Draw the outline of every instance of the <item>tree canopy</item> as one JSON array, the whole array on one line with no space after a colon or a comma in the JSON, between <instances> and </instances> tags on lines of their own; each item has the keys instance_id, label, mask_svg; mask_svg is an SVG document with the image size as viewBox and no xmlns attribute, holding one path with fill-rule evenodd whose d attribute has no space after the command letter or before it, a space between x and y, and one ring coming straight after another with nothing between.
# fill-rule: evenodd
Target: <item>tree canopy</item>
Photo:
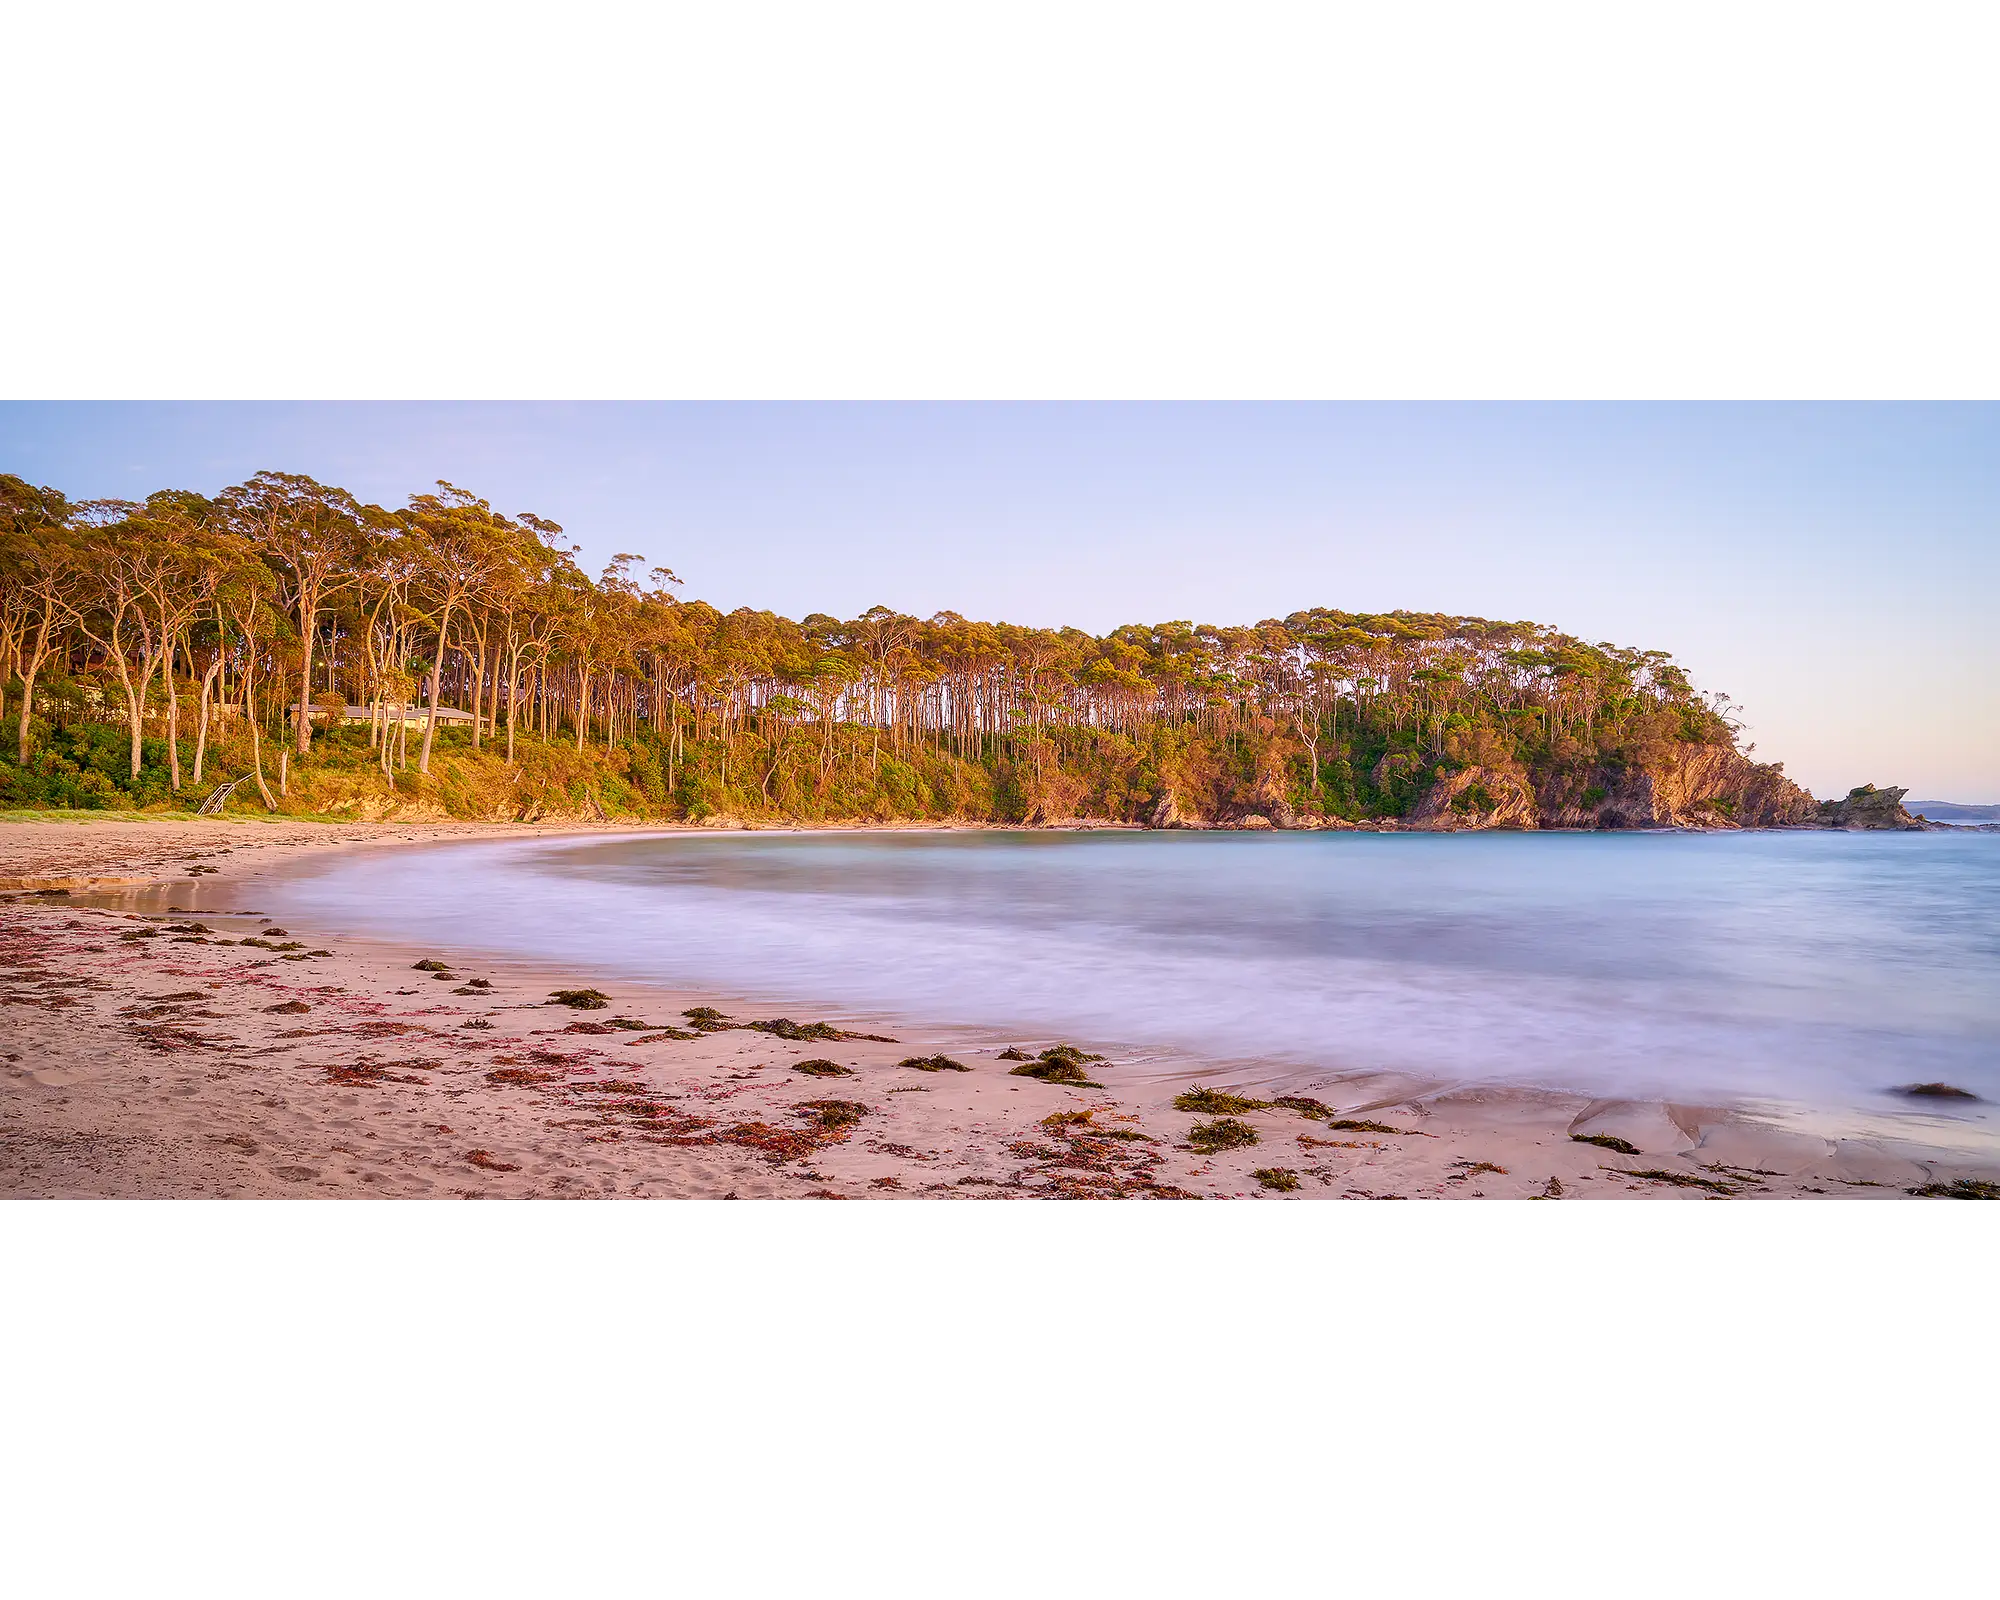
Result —
<instances>
[{"instance_id":1,"label":"tree canopy","mask_svg":"<svg viewBox=\"0 0 2000 1600\"><path fill-rule=\"evenodd\" d=\"M1138 820L1167 793L1194 808L1254 804L1322 817L1399 816L1441 775L1468 767L1516 770L1540 782L1658 758L1677 740L1734 746L1726 698L1701 695L1665 652L1583 641L1544 624L1406 611L1372 614L1316 607L1242 626L1171 620L1092 633L873 607L854 618L720 609L677 596L674 572L624 553L592 579L557 523L440 482L392 511L298 474L262 472L212 497L164 490L139 501L83 501L0 474L0 668L14 721L12 799L21 804L60 763L100 772L96 804L165 799L201 779L212 750L242 744L264 785L266 733L279 740L280 791L291 765L374 772L385 791L429 778L440 741L517 771L560 745L607 780L654 814L1116 816ZM79 761L80 740L99 751L109 729L123 730L122 773Z\"/></svg>"}]
</instances>

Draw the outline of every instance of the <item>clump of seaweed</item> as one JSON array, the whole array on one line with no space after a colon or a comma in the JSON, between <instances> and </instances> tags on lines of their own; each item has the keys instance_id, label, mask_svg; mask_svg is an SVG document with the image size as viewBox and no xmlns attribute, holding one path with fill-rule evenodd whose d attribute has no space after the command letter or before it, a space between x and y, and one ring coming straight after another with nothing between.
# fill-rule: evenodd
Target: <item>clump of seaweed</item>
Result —
<instances>
[{"instance_id":1,"label":"clump of seaweed","mask_svg":"<svg viewBox=\"0 0 2000 1600\"><path fill-rule=\"evenodd\" d=\"M413 964L412 970L434 973L448 973L451 969L446 962L426 958ZM266 930L267 935L280 934L285 930ZM245 939L245 943L252 942Z\"/></svg>"},{"instance_id":2,"label":"clump of seaweed","mask_svg":"<svg viewBox=\"0 0 2000 1600\"><path fill-rule=\"evenodd\" d=\"M1935 1182L1906 1190L1912 1196L1964 1200L2000 1200L2000 1183L1984 1180L1961 1178L1945 1183Z\"/></svg>"},{"instance_id":3,"label":"clump of seaweed","mask_svg":"<svg viewBox=\"0 0 2000 1600\"><path fill-rule=\"evenodd\" d=\"M1024 1062L1036 1059L1025 1051L1016 1046L1011 1046L999 1053L999 1059L1009 1061Z\"/></svg>"},{"instance_id":4,"label":"clump of seaweed","mask_svg":"<svg viewBox=\"0 0 2000 1600\"><path fill-rule=\"evenodd\" d=\"M1408 1130L1402 1130L1376 1121L1363 1119L1333 1119L1328 1122L1328 1127L1333 1130L1387 1134L1404 1134Z\"/></svg>"},{"instance_id":5,"label":"clump of seaweed","mask_svg":"<svg viewBox=\"0 0 2000 1600\"><path fill-rule=\"evenodd\" d=\"M1604 1167L1600 1169L1620 1175L1673 1185L1679 1187L1696 1188L1733 1197L1738 1191L1728 1183L1663 1169L1649 1169L1631 1170Z\"/></svg>"},{"instance_id":6,"label":"clump of seaweed","mask_svg":"<svg viewBox=\"0 0 2000 1600\"><path fill-rule=\"evenodd\" d=\"M1314 1098L1301 1096L1281 1096L1271 1103L1277 1108L1291 1111L1302 1116L1317 1119L1331 1119L1337 1114L1333 1108Z\"/></svg>"},{"instance_id":7,"label":"clump of seaweed","mask_svg":"<svg viewBox=\"0 0 2000 1600\"><path fill-rule=\"evenodd\" d=\"M561 1081L563 1074L553 1071L516 1067L502 1067L488 1072L485 1076L488 1082L497 1086L531 1087Z\"/></svg>"},{"instance_id":8,"label":"clump of seaweed","mask_svg":"<svg viewBox=\"0 0 2000 1600\"><path fill-rule=\"evenodd\" d=\"M323 1069L330 1084L350 1087L373 1086L389 1082L420 1083L422 1079L414 1075L391 1073L384 1064L369 1062L328 1065Z\"/></svg>"},{"instance_id":9,"label":"clump of seaweed","mask_svg":"<svg viewBox=\"0 0 2000 1600\"><path fill-rule=\"evenodd\" d=\"M1039 1125L1050 1133L1060 1135L1073 1128L1088 1128L1095 1113L1091 1110L1077 1111L1059 1111L1042 1118Z\"/></svg>"},{"instance_id":10,"label":"clump of seaweed","mask_svg":"<svg viewBox=\"0 0 2000 1600\"><path fill-rule=\"evenodd\" d=\"M1944 1082L1930 1082L1900 1086L1895 1092L1910 1097L1952 1099L1960 1099L1977 1102L1980 1097L1972 1092Z\"/></svg>"},{"instance_id":11,"label":"clump of seaweed","mask_svg":"<svg viewBox=\"0 0 2000 1600\"><path fill-rule=\"evenodd\" d=\"M1103 1061L1104 1056L1087 1053L1071 1045L1058 1044L1043 1051L1040 1056L1024 1065L1012 1067L1010 1075L1024 1076L1055 1084L1089 1087L1104 1087L1089 1078L1082 1070L1085 1063Z\"/></svg>"},{"instance_id":12,"label":"clump of seaweed","mask_svg":"<svg viewBox=\"0 0 2000 1600\"><path fill-rule=\"evenodd\" d=\"M1254 1128L1238 1120L1227 1117L1219 1117L1210 1122L1193 1124L1188 1137L1188 1146L1199 1153L1211 1153L1254 1145L1260 1142L1260 1137Z\"/></svg>"},{"instance_id":13,"label":"clump of seaweed","mask_svg":"<svg viewBox=\"0 0 2000 1600\"><path fill-rule=\"evenodd\" d=\"M1237 1115L1257 1110L1269 1109L1273 1103L1222 1091L1213 1090L1197 1084L1175 1097L1172 1103L1174 1109L1188 1113L1206 1115Z\"/></svg>"},{"instance_id":14,"label":"clump of seaweed","mask_svg":"<svg viewBox=\"0 0 2000 1600\"><path fill-rule=\"evenodd\" d=\"M464 1158L469 1164L485 1170L497 1172L510 1172L519 1170L519 1164L500 1161L489 1152L482 1149L475 1149L466 1153Z\"/></svg>"},{"instance_id":15,"label":"clump of seaweed","mask_svg":"<svg viewBox=\"0 0 2000 1600\"><path fill-rule=\"evenodd\" d=\"M1642 1153L1637 1146L1619 1137L1605 1134L1573 1134L1569 1135L1573 1141L1588 1144L1623 1154L1636 1156Z\"/></svg>"},{"instance_id":16,"label":"clump of seaweed","mask_svg":"<svg viewBox=\"0 0 2000 1600\"><path fill-rule=\"evenodd\" d=\"M905 1058L897 1064L901 1067L927 1072L949 1071L958 1072L969 1072L971 1068L941 1053L933 1056Z\"/></svg>"},{"instance_id":17,"label":"clump of seaweed","mask_svg":"<svg viewBox=\"0 0 2000 1600\"><path fill-rule=\"evenodd\" d=\"M309 1013L311 1009L310 1004L297 1000L291 1000L262 1008L267 1014L290 1015L297 1015Z\"/></svg>"},{"instance_id":18,"label":"clump of seaweed","mask_svg":"<svg viewBox=\"0 0 2000 1600\"><path fill-rule=\"evenodd\" d=\"M780 1128L758 1120L732 1125L722 1130L714 1139L760 1152L775 1164L806 1157L818 1150L825 1140L815 1131Z\"/></svg>"},{"instance_id":19,"label":"clump of seaweed","mask_svg":"<svg viewBox=\"0 0 2000 1600\"><path fill-rule=\"evenodd\" d=\"M699 1006L684 1011L683 1016L701 1033L730 1030L737 1025L719 1011L711 1007Z\"/></svg>"},{"instance_id":20,"label":"clump of seaweed","mask_svg":"<svg viewBox=\"0 0 2000 1600\"><path fill-rule=\"evenodd\" d=\"M792 1070L811 1076L822 1077L849 1076L854 1074L852 1069L829 1060L818 1058L794 1063Z\"/></svg>"},{"instance_id":21,"label":"clump of seaweed","mask_svg":"<svg viewBox=\"0 0 2000 1600\"><path fill-rule=\"evenodd\" d=\"M590 1010L603 1009L608 1006L609 996L593 988L552 990L549 1003L580 1009Z\"/></svg>"},{"instance_id":22,"label":"clump of seaweed","mask_svg":"<svg viewBox=\"0 0 2000 1600\"><path fill-rule=\"evenodd\" d=\"M783 1017L764 1021L753 1021L747 1024L748 1028L769 1033L781 1039L791 1041L832 1041L845 1037L840 1030L825 1022L799 1023Z\"/></svg>"},{"instance_id":23,"label":"clump of seaweed","mask_svg":"<svg viewBox=\"0 0 2000 1600\"><path fill-rule=\"evenodd\" d=\"M1255 1170L1251 1176L1264 1188L1281 1192L1296 1191L1300 1186L1300 1179L1296 1170L1284 1168L1264 1168Z\"/></svg>"},{"instance_id":24,"label":"clump of seaweed","mask_svg":"<svg viewBox=\"0 0 2000 1600\"><path fill-rule=\"evenodd\" d=\"M869 1107L857 1102L834 1099L823 1099L799 1103L793 1107L793 1114L805 1117L822 1130L835 1131L851 1127L868 1113Z\"/></svg>"},{"instance_id":25,"label":"clump of seaweed","mask_svg":"<svg viewBox=\"0 0 2000 1600\"><path fill-rule=\"evenodd\" d=\"M1484 1173L1493 1173L1499 1175L1508 1175L1508 1169L1489 1162L1460 1159L1451 1163L1452 1166L1462 1169L1446 1179L1451 1182L1461 1182Z\"/></svg>"}]
</instances>

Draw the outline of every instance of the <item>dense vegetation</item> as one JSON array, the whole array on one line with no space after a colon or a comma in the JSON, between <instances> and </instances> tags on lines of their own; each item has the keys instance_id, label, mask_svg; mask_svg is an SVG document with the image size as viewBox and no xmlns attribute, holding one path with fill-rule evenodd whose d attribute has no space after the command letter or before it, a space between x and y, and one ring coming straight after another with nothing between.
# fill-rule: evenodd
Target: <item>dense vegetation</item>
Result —
<instances>
[{"instance_id":1,"label":"dense vegetation","mask_svg":"<svg viewBox=\"0 0 2000 1600\"><path fill-rule=\"evenodd\" d=\"M246 778L231 805L352 816L414 811L472 816L599 815L830 819L1272 818L1281 822L1401 817L1451 774L1474 773L1449 802L1462 813L1493 806L1485 774L1509 774L1587 805L1610 773L1669 762L1677 744L1734 745L1725 700L1700 696L1665 653L1587 644L1545 626L1403 612L1368 616L1316 608L1243 628L1170 622L1091 634L872 609L856 619L781 616L676 599L674 574L624 554L592 582L552 521L509 515L446 483L391 512L304 477L265 472L212 498L166 490L137 502L84 501L0 475L0 713L8 722L0 805L93 808L191 806L222 778Z\"/></svg>"}]
</instances>

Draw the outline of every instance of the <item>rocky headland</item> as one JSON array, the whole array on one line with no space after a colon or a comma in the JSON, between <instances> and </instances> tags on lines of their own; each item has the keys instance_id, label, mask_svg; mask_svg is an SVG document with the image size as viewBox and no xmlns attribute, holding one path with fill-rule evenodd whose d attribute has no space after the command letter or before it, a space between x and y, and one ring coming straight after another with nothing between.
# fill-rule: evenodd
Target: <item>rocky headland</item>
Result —
<instances>
[{"instance_id":1,"label":"rocky headland","mask_svg":"<svg viewBox=\"0 0 2000 1600\"><path fill-rule=\"evenodd\" d=\"M1700 829L1781 828L1920 831L1935 825L1903 808L1904 788L1857 787L1842 799L1823 802L1784 775L1782 764L1753 762L1731 744L1680 742L1659 760L1641 764L1598 763L1568 772L1541 773L1507 762L1469 765L1437 774L1403 817L1357 821L1325 817L1294 807L1274 783L1265 783L1245 798L1211 797L1208 805L1170 789L1162 791L1144 822L1149 828L1362 829L1397 831ZM1386 769L1373 775L1378 784L1391 775Z\"/></svg>"}]
</instances>

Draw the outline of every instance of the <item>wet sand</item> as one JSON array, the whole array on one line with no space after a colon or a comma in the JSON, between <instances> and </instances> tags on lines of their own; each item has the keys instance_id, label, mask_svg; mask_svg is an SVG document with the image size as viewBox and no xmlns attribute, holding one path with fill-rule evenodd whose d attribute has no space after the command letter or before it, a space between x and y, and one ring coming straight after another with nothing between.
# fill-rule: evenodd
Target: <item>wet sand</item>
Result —
<instances>
[{"instance_id":1,"label":"wet sand","mask_svg":"<svg viewBox=\"0 0 2000 1600\"><path fill-rule=\"evenodd\" d=\"M1171 1104L1196 1079L1258 1099L1254 1072L1222 1065L1188 1074L1139 1060L1084 1063L1096 1086L1039 1081L1011 1069L1061 1040L1006 1039L899 1020L760 1015L713 996L327 936L256 916L258 883L324 850L603 830L471 824L331 824L120 820L0 822L0 1194L22 1197L667 1197L1637 1198L1898 1197L1929 1184L2000 1176L1995 1164L1906 1141L1834 1137L1770 1124L1734 1111L1339 1073L1291 1092L1304 1103L1237 1110L1257 1142L1208 1154L1188 1147L1193 1125L1214 1120ZM576 1009L551 998L571 988L600 990L603 1004Z\"/></svg>"}]
</instances>

